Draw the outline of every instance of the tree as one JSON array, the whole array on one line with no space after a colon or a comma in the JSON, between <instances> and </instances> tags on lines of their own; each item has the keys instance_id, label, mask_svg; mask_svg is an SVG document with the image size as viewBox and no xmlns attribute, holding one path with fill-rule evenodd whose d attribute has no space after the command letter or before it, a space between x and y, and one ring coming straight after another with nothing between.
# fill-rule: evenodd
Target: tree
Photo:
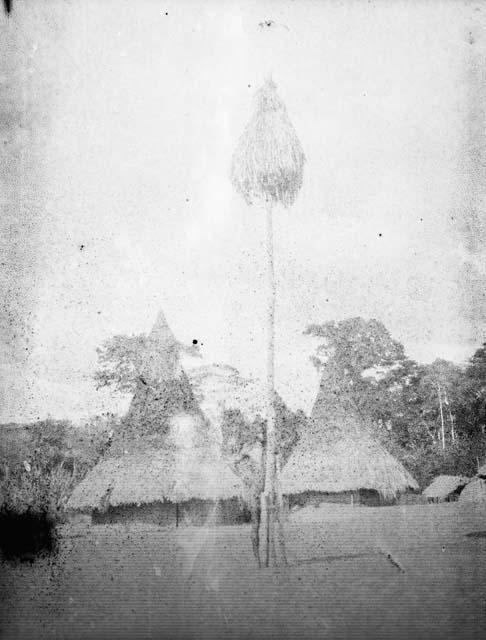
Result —
<instances>
[{"instance_id":1,"label":"tree","mask_svg":"<svg viewBox=\"0 0 486 640\"><path fill-rule=\"evenodd\" d=\"M484 436L486 425L486 342L473 354L465 370L460 390L461 394L461 400L460 405L457 410L458 414L458 419L466 433L470 436L480 434Z\"/></svg>"},{"instance_id":2,"label":"tree","mask_svg":"<svg viewBox=\"0 0 486 640\"><path fill-rule=\"evenodd\" d=\"M379 380L388 379L388 386L392 387L392 378L386 378L406 361L403 346L393 338L382 323L373 319L367 321L360 317L356 317L343 320L310 325L303 333L323 339L311 360L322 374L320 394L328 407L338 403L340 407L345 407L365 414L377 420L384 415L376 412L376 407L381 403L384 387Z\"/></svg>"},{"instance_id":3,"label":"tree","mask_svg":"<svg viewBox=\"0 0 486 640\"><path fill-rule=\"evenodd\" d=\"M436 359L432 364L422 366L419 388L422 404L422 414L425 420L434 426L440 441L443 452L446 447L446 441L452 444L455 442L457 433L456 418L456 407L459 402L459 391L461 387L461 382L464 374L462 369L453 363L442 359Z\"/></svg>"},{"instance_id":4,"label":"tree","mask_svg":"<svg viewBox=\"0 0 486 640\"><path fill-rule=\"evenodd\" d=\"M113 450L123 448L123 443L138 437L147 436L154 442L163 440L167 432L171 416L181 410L198 412L197 404L188 379L180 364L181 351L198 357L199 353L196 346L186 346L178 342L173 335L162 313L159 314L153 328L148 336L143 334L131 336L117 335L107 340L97 350L100 368L95 372L96 388L111 387L119 393L132 393L132 399L127 413L120 423L113 445Z\"/></svg>"},{"instance_id":5,"label":"tree","mask_svg":"<svg viewBox=\"0 0 486 640\"><path fill-rule=\"evenodd\" d=\"M282 500L279 488L275 428L274 385L274 340L275 286L273 244L273 208L279 205L288 207L292 205L302 184L303 168L305 157L295 131L288 117L285 106L276 92L276 84L269 78L256 95L256 111L247 126L234 153L231 172L231 180L237 192L241 194L248 205L256 204L266 209L266 239L268 282L268 300L267 323L268 340L267 355L267 397L265 481L262 496L262 519L264 524L263 549L265 567L272 563L284 562L285 554L281 510ZM276 537L274 529L276 524L281 534Z\"/></svg>"},{"instance_id":6,"label":"tree","mask_svg":"<svg viewBox=\"0 0 486 640\"><path fill-rule=\"evenodd\" d=\"M252 525L251 535L253 550L258 566L261 567L261 560L259 550L259 530L262 517L261 506L261 494L265 489L264 460L266 448L266 421L258 415L251 420L239 409L228 409L223 412L221 427L223 441L222 446L222 453L235 473L241 478L245 486L247 499L251 515ZM276 435L275 442L276 452L282 462L286 462L306 423L306 417L302 411L292 412L276 393L274 402L275 410L275 423Z\"/></svg>"},{"instance_id":7,"label":"tree","mask_svg":"<svg viewBox=\"0 0 486 640\"><path fill-rule=\"evenodd\" d=\"M259 380L243 377L233 366L213 364L192 368L188 372L188 376L200 407L211 426L211 437L220 443L223 457L230 467L242 480L245 487L246 502L251 514L251 539L254 553L258 566L262 567L259 549L259 534L261 519L261 496L265 483L266 423L267 396ZM302 411L293 411L287 407L279 395L274 393L276 453L284 463L297 442L306 422L306 418Z\"/></svg>"},{"instance_id":8,"label":"tree","mask_svg":"<svg viewBox=\"0 0 486 640\"><path fill-rule=\"evenodd\" d=\"M406 356L403 345L394 339L382 322L355 317L343 320L310 325L304 333L323 339L312 359L321 374L320 399L327 408L334 406L356 412L374 424L385 443L391 438L399 447L430 440L429 429L423 414L421 382L424 367Z\"/></svg>"}]
</instances>

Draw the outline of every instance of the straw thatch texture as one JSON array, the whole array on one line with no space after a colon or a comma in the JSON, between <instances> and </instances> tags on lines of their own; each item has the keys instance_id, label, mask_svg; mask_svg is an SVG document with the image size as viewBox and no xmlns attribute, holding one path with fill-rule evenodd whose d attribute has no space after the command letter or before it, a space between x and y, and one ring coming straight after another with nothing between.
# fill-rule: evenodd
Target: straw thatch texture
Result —
<instances>
[{"instance_id":1,"label":"straw thatch texture","mask_svg":"<svg viewBox=\"0 0 486 640\"><path fill-rule=\"evenodd\" d=\"M440 500L445 500L454 493L458 492L469 482L469 478L461 476L441 475L434 479L432 483L423 491L423 495L429 498Z\"/></svg>"},{"instance_id":2,"label":"straw thatch texture","mask_svg":"<svg viewBox=\"0 0 486 640\"><path fill-rule=\"evenodd\" d=\"M467 484L460 494L459 499L460 502L486 502L486 480L482 478L475 478L468 484Z\"/></svg>"},{"instance_id":3,"label":"straw thatch texture","mask_svg":"<svg viewBox=\"0 0 486 640\"><path fill-rule=\"evenodd\" d=\"M76 488L69 499L68 508L79 510L98 508L102 505L104 496L109 495L108 504L112 506L133 504L137 505L160 501L182 502L193 499L208 500L228 499L241 496L243 492L241 482L222 461L196 452L185 451L179 455L173 450L158 450L143 454L130 454L105 460L97 465Z\"/></svg>"},{"instance_id":4,"label":"straw thatch texture","mask_svg":"<svg viewBox=\"0 0 486 640\"><path fill-rule=\"evenodd\" d=\"M477 475L480 477L486 478L486 464L483 464L479 469Z\"/></svg>"},{"instance_id":5,"label":"straw thatch texture","mask_svg":"<svg viewBox=\"0 0 486 640\"><path fill-rule=\"evenodd\" d=\"M293 203L302 184L303 168L305 157L294 128L290 121L284 104L276 92L276 86L270 79L256 94L256 110L240 139L233 157L231 172L231 179L234 187L244 198L248 205L258 201L278 203L289 206Z\"/></svg>"},{"instance_id":6,"label":"straw thatch texture","mask_svg":"<svg viewBox=\"0 0 486 640\"><path fill-rule=\"evenodd\" d=\"M143 357L140 379L128 412L123 420L103 461L94 468L73 492L68 507L75 509L103 509L122 505L145 504L157 501L215 500L243 496L242 482L233 474L221 456L221 443L211 430L210 422L203 414L182 365L181 353L198 355L177 343L161 312L150 335Z\"/></svg>"},{"instance_id":7,"label":"straw thatch texture","mask_svg":"<svg viewBox=\"0 0 486 640\"><path fill-rule=\"evenodd\" d=\"M182 346L178 343L168 325L163 313L160 312L146 343L142 358L141 372L127 413L122 422L122 427L115 436L112 447L112 451L119 454L128 449L142 437L153 447L163 446L164 439L169 429L169 424L172 417L181 414L189 414L200 419L199 429L200 443L203 447L207 434L207 427L188 379L181 365Z\"/></svg>"},{"instance_id":8,"label":"straw thatch texture","mask_svg":"<svg viewBox=\"0 0 486 640\"><path fill-rule=\"evenodd\" d=\"M398 493L411 489L418 489L418 484L406 469L372 437L371 433L353 417L342 418L341 424L330 426L321 420L312 420L310 429L302 435L301 439L282 472L281 480L283 493L288 495L314 491L325 493L338 493L365 489L377 491L384 499L394 498Z\"/></svg>"}]
</instances>

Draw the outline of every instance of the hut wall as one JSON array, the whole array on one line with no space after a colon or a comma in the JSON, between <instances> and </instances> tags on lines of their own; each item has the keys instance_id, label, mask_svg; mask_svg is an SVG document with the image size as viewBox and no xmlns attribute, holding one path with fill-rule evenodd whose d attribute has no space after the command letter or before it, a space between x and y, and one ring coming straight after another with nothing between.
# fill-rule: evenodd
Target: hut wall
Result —
<instances>
[{"instance_id":1,"label":"hut wall","mask_svg":"<svg viewBox=\"0 0 486 640\"><path fill-rule=\"evenodd\" d=\"M110 506L104 511L96 510L92 511L92 524L109 524L139 522L161 526L191 526L239 524L250 521L250 514L239 499L234 498L217 502L200 500L192 500L179 504L171 502L155 502L139 505L130 505Z\"/></svg>"},{"instance_id":2,"label":"hut wall","mask_svg":"<svg viewBox=\"0 0 486 640\"><path fill-rule=\"evenodd\" d=\"M362 489L354 491L347 491L335 493L329 493L314 491L309 491L289 496L288 501L290 509L295 505L302 506L317 506L322 503L373 506L384 506L394 504L396 500L384 500L377 491L373 490Z\"/></svg>"},{"instance_id":3,"label":"hut wall","mask_svg":"<svg viewBox=\"0 0 486 640\"><path fill-rule=\"evenodd\" d=\"M420 493L418 492L414 492L410 491L400 495L396 503L401 506L414 505L419 505L428 504L428 498Z\"/></svg>"},{"instance_id":4,"label":"hut wall","mask_svg":"<svg viewBox=\"0 0 486 640\"><path fill-rule=\"evenodd\" d=\"M149 504L136 505L132 504L128 505L109 506L104 510L95 509L92 513L92 524L126 524L133 521L162 526L169 526L176 522L176 505L169 502L154 502Z\"/></svg>"}]
</instances>

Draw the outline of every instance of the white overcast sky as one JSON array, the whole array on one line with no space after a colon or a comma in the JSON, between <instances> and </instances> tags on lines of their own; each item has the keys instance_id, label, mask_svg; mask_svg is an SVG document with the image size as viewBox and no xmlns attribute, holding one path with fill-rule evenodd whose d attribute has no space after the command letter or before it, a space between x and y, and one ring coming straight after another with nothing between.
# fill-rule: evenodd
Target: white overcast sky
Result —
<instances>
[{"instance_id":1,"label":"white overcast sky","mask_svg":"<svg viewBox=\"0 0 486 640\"><path fill-rule=\"evenodd\" d=\"M463 362L483 340L486 311L484 279L485 100L486 8L481 2L314 2L148 1L16 2L10 18L1 17L2 238L2 302L1 421L50 416L76 418L119 407L117 397L95 391L91 378L96 362L95 347L112 334L148 332L160 308L180 341L200 340L206 360L227 362L249 375L264 376L264 219L260 210L246 207L228 180L231 154L252 111L254 93L271 71L307 156L302 190L293 209L275 212L275 236L278 289L276 363L278 389L292 406L309 409L318 381L309 359L316 343L301 335L307 324L358 315L380 319L413 357L426 362L440 356ZM272 28L258 26L265 20L274 20Z\"/></svg>"}]
</instances>

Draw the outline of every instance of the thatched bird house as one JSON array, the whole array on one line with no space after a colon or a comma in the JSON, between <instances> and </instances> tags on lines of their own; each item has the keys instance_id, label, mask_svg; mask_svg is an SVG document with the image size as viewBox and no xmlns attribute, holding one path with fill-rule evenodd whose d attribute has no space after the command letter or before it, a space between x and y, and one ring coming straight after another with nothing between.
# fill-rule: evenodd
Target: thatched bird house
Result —
<instances>
[{"instance_id":1,"label":"thatched bird house","mask_svg":"<svg viewBox=\"0 0 486 640\"><path fill-rule=\"evenodd\" d=\"M423 491L423 495L427 498L429 502L448 502L457 500L461 492L468 483L470 479L463 476L441 475L434 479L432 483Z\"/></svg>"},{"instance_id":2,"label":"thatched bird house","mask_svg":"<svg viewBox=\"0 0 486 640\"><path fill-rule=\"evenodd\" d=\"M222 458L221 443L210 422L203 414L182 365L182 353L189 351L176 341L163 315L159 315L142 354L141 371L129 409L104 459L93 468L75 489L68 503L69 509L93 512L93 522L111 522L119 520L140 519L157 523L176 524L190 520L201 523L209 519L213 522L240 519L245 516L241 501L243 493L242 484Z\"/></svg>"},{"instance_id":3,"label":"thatched bird house","mask_svg":"<svg viewBox=\"0 0 486 640\"><path fill-rule=\"evenodd\" d=\"M365 423L351 401L334 389L329 402L329 391L322 383L308 424L282 472L282 492L289 497L290 504L303 504L308 501L377 504L392 503L402 492L418 489L418 484L402 464L383 447L373 435L372 429Z\"/></svg>"}]
</instances>

